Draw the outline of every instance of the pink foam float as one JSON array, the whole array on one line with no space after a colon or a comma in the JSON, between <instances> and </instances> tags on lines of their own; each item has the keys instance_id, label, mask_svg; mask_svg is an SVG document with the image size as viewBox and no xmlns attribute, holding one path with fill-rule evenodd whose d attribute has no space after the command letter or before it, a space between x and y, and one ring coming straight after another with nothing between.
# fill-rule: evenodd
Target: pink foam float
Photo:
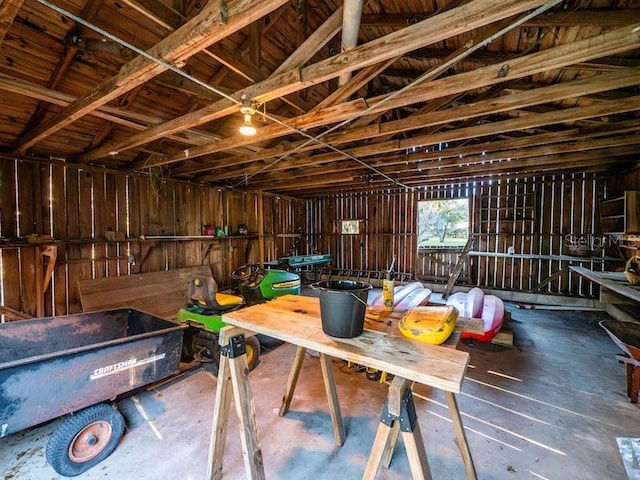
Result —
<instances>
[{"instance_id":1,"label":"pink foam float","mask_svg":"<svg viewBox=\"0 0 640 480\"><path fill-rule=\"evenodd\" d=\"M483 291L479 287L474 287L467 293L465 301L465 305L464 316L474 318L480 318L483 310L483 304L485 295Z\"/></svg>"},{"instance_id":2,"label":"pink foam float","mask_svg":"<svg viewBox=\"0 0 640 480\"><path fill-rule=\"evenodd\" d=\"M404 300L408 296L414 292L414 291L424 289L424 286L419 282L412 282L402 286L396 286L394 289L394 307ZM384 301L382 292L379 295L375 297L371 304L374 310L381 309L384 305Z\"/></svg>"},{"instance_id":3,"label":"pink foam float","mask_svg":"<svg viewBox=\"0 0 640 480\"><path fill-rule=\"evenodd\" d=\"M465 306L467 293L463 292L456 292L448 298L446 304L455 307L458 311L460 316L467 316L465 312Z\"/></svg>"},{"instance_id":4,"label":"pink foam float","mask_svg":"<svg viewBox=\"0 0 640 480\"><path fill-rule=\"evenodd\" d=\"M432 291L427 288L418 288L414 290L400 301L395 304L394 310L399 311L405 311L409 309L414 307L427 305L429 301Z\"/></svg>"},{"instance_id":5,"label":"pink foam float","mask_svg":"<svg viewBox=\"0 0 640 480\"><path fill-rule=\"evenodd\" d=\"M501 299L492 295L485 295L483 300L482 311L479 317L476 318L482 318L484 325L484 334L476 334L468 332L462 332L461 337L464 338L472 338L485 343L490 342L500 330L502 326L504 318L504 305Z\"/></svg>"}]
</instances>

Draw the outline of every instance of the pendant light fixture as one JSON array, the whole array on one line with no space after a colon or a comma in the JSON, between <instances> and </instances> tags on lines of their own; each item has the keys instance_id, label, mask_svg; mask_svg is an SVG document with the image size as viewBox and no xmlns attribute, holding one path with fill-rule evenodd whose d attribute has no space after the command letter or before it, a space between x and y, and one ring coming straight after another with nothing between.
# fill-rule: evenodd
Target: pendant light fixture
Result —
<instances>
[{"instance_id":1,"label":"pendant light fixture","mask_svg":"<svg viewBox=\"0 0 640 480\"><path fill-rule=\"evenodd\" d=\"M252 136L256 134L256 129L252 123L252 116L255 114L255 110L252 106L250 101L244 93L241 98L242 100L242 105L240 111L244 116L244 121L242 125L239 130L242 135L247 136Z\"/></svg>"}]
</instances>

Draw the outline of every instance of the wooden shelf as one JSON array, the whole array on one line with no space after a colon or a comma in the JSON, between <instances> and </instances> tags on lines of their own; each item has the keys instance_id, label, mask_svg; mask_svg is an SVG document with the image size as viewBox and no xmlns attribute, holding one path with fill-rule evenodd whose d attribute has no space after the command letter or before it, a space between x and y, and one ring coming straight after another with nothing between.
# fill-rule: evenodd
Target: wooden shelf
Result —
<instances>
[{"instance_id":1,"label":"wooden shelf","mask_svg":"<svg viewBox=\"0 0 640 480\"><path fill-rule=\"evenodd\" d=\"M138 242L143 241L139 238L127 238L123 240L108 240L105 238L85 238L81 239L76 239L56 240L37 243L30 243L26 241L0 239L0 249L7 248L37 247L46 246L68 246L77 245L79 246L93 244L110 244L134 242Z\"/></svg>"},{"instance_id":2,"label":"wooden shelf","mask_svg":"<svg viewBox=\"0 0 640 480\"><path fill-rule=\"evenodd\" d=\"M208 235L181 236L179 235L162 235L158 236L148 235L141 236L141 241L152 240L177 241L191 241L195 240L214 241L222 241L230 239L254 239L259 238L254 234L247 235L231 235L216 237L218 236Z\"/></svg>"},{"instance_id":3,"label":"wooden shelf","mask_svg":"<svg viewBox=\"0 0 640 480\"><path fill-rule=\"evenodd\" d=\"M608 234L622 235L640 233L640 190L628 190L621 196L609 199L600 200L600 211L601 229L603 233Z\"/></svg>"}]
</instances>

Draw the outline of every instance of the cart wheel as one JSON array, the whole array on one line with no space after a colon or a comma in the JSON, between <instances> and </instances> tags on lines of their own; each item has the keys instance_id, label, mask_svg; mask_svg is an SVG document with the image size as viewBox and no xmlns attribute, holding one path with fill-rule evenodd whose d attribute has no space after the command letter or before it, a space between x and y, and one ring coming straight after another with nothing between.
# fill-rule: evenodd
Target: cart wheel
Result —
<instances>
[{"instance_id":1,"label":"cart wheel","mask_svg":"<svg viewBox=\"0 0 640 480\"><path fill-rule=\"evenodd\" d=\"M59 475L70 477L79 475L108 457L115 449L123 435L125 425L123 416L117 410L106 403L102 403L83 409L68 417L60 424L48 442L46 450L47 461Z\"/></svg>"},{"instance_id":2,"label":"cart wheel","mask_svg":"<svg viewBox=\"0 0 640 480\"><path fill-rule=\"evenodd\" d=\"M245 337L245 346L247 358L248 367L250 371L254 369L258 364L259 362L260 348L260 341L254 336L249 337Z\"/></svg>"}]
</instances>

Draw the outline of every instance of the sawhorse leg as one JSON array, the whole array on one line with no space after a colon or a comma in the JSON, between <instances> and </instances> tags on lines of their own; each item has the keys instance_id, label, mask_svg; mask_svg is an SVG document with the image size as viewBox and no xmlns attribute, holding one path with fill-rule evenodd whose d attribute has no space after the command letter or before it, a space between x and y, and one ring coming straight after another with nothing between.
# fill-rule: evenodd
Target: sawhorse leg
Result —
<instances>
[{"instance_id":1,"label":"sawhorse leg","mask_svg":"<svg viewBox=\"0 0 640 480\"><path fill-rule=\"evenodd\" d=\"M461 453L465 467L468 480L477 480L477 475L466 437L459 410L457 405L457 401L453 392L445 391L444 393L450 413L456 437L455 441Z\"/></svg>"},{"instance_id":2,"label":"sawhorse leg","mask_svg":"<svg viewBox=\"0 0 640 480\"><path fill-rule=\"evenodd\" d=\"M468 480L476 480L477 476L469 447L454 393L446 391L444 393L450 413L456 437L455 441L461 453ZM387 434L387 440L381 455L381 463L384 468L389 468L394 449L400 432L399 422L395 422L390 430Z\"/></svg>"},{"instance_id":3,"label":"sawhorse leg","mask_svg":"<svg viewBox=\"0 0 640 480\"><path fill-rule=\"evenodd\" d=\"M410 469L414 480L431 480L431 474L427 457L417 418L409 381L399 377L395 377L391 384L374 443L363 477L369 480L374 479L382 463L389 460L398 437L398 431L402 436L409 460Z\"/></svg>"},{"instance_id":4,"label":"sawhorse leg","mask_svg":"<svg viewBox=\"0 0 640 480\"><path fill-rule=\"evenodd\" d=\"M221 354L218 375L218 384L214 408L213 425L210 444L208 472L208 477L212 480L222 479L223 459L226 438L228 419L230 414L231 394L233 394L236 411L238 417L244 462L247 479L265 480L262 453L258 442L255 409L248 379L249 370L246 358L244 335L243 330L233 327L226 327L221 330L220 335Z\"/></svg>"},{"instance_id":5,"label":"sawhorse leg","mask_svg":"<svg viewBox=\"0 0 640 480\"><path fill-rule=\"evenodd\" d=\"M343 446L346 436L339 403L333 370L331 363L331 357L321 353L320 358L321 369L329 406L335 438L337 445ZM280 409L279 415L284 416L289 410L299 375L306 352L306 348L298 346L296 351L296 355L293 362L288 379L286 389Z\"/></svg>"}]
</instances>

